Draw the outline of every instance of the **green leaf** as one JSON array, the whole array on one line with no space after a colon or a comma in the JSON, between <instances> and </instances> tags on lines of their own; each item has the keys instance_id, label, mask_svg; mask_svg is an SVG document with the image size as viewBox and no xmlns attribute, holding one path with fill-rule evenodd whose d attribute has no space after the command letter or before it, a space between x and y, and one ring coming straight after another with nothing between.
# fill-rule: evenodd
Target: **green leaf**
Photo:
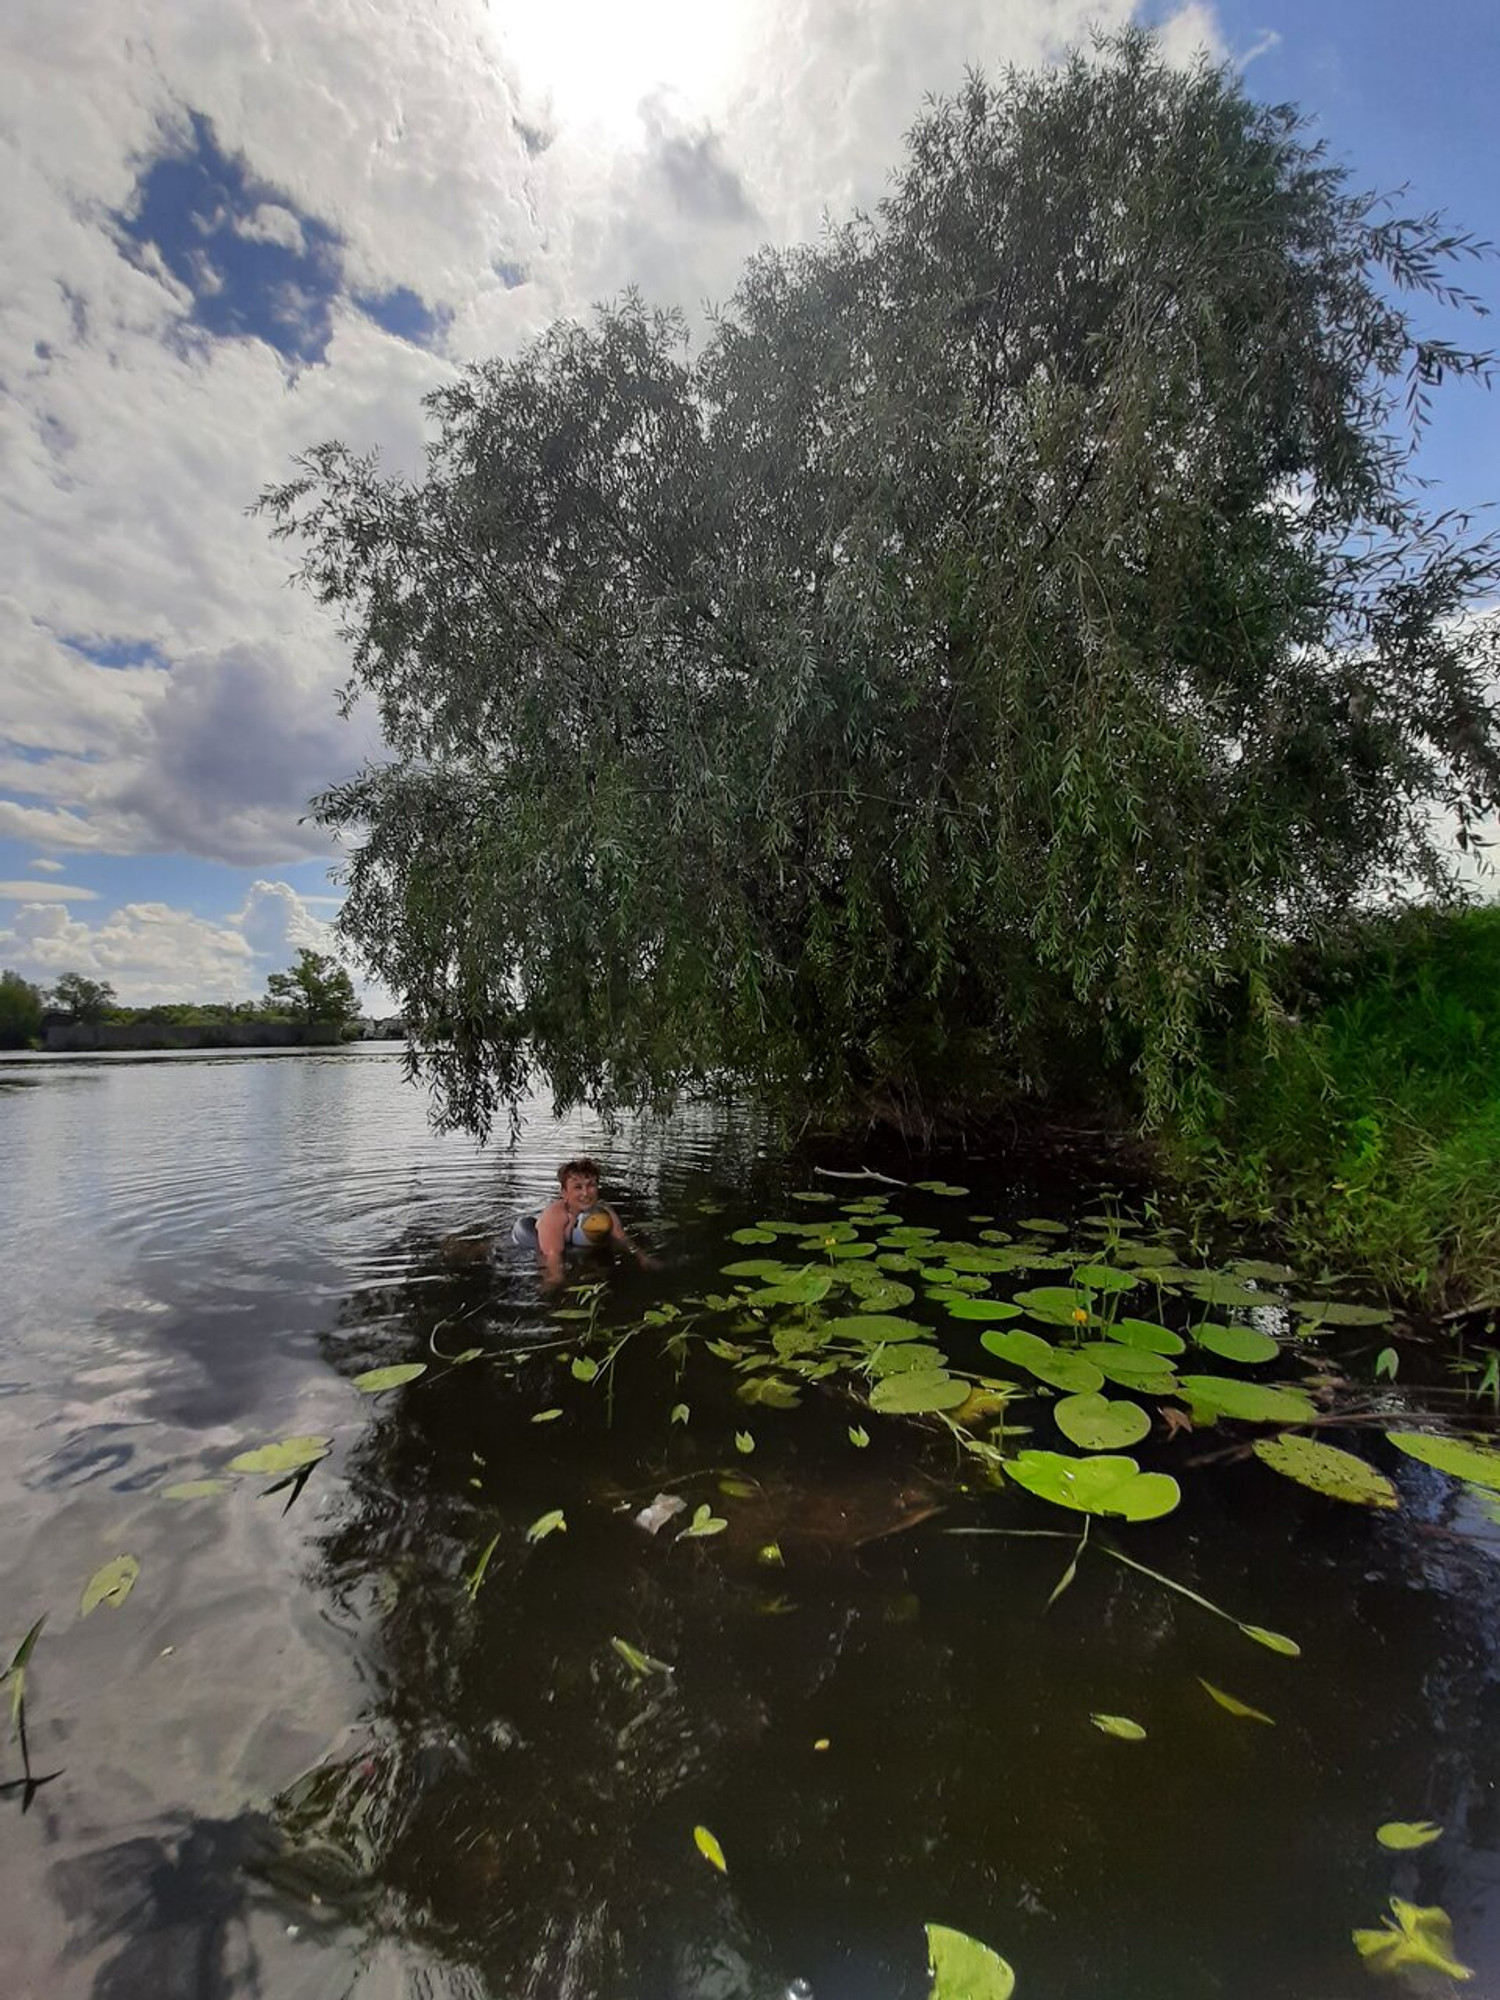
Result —
<instances>
[{"instance_id":1,"label":"green leaf","mask_svg":"<svg viewBox=\"0 0 1500 2000\"><path fill-rule=\"evenodd\" d=\"M1280 1353L1280 1344L1271 1336L1253 1328L1238 1325L1228 1326L1205 1322L1190 1329L1191 1338L1201 1347L1220 1358L1244 1364L1257 1364L1275 1359Z\"/></svg>"},{"instance_id":2,"label":"green leaf","mask_svg":"<svg viewBox=\"0 0 1500 2000\"><path fill-rule=\"evenodd\" d=\"M162 1498L184 1502L213 1496L228 1490L232 1482L225 1478L210 1477L175 1484L162 1490Z\"/></svg>"},{"instance_id":3,"label":"green leaf","mask_svg":"<svg viewBox=\"0 0 1500 2000\"><path fill-rule=\"evenodd\" d=\"M870 1442L869 1433L859 1426L850 1426L847 1433L850 1443L857 1448L866 1448Z\"/></svg>"},{"instance_id":4,"label":"green leaf","mask_svg":"<svg viewBox=\"0 0 1500 2000\"><path fill-rule=\"evenodd\" d=\"M798 1275L802 1267L778 1259L756 1258L740 1261L721 1267L721 1274L735 1278L746 1277L761 1277L787 1280Z\"/></svg>"},{"instance_id":5,"label":"green leaf","mask_svg":"<svg viewBox=\"0 0 1500 2000\"><path fill-rule=\"evenodd\" d=\"M1012 1303L980 1298L961 1298L948 1302L947 1309L950 1316L957 1319L996 1322L1004 1321L1020 1317L1022 1308Z\"/></svg>"},{"instance_id":6,"label":"green leaf","mask_svg":"<svg viewBox=\"0 0 1500 2000\"><path fill-rule=\"evenodd\" d=\"M968 1384L938 1368L933 1369L904 1371L884 1377L875 1383L870 1396L871 1407L887 1414L920 1414L955 1409L968 1398Z\"/></svg>"},{"instance_id":7,"label":"green leaf","mask_svg":"<svg viewBox=\"0 0 1500 2000\"><path fill-rule=\"evenodd\" d=\"M1420 1462L1462 1480L1500 1491L1500 1449L1433 1434L1389 1430L1385 1436L1397 1449Z\"/></svg>"},{"instance_id":8,"label":"green leaf","mask_svg":"<svg viewBox=\"0 0 1500 2000\"><path fill-rule=\"evenodd\" d=\"M868 1271L861 1269L852 1273L858 1300L873 1315L911 1303L915 1295L910 1286L888 1278L875 1278Z\"/></svg>"},{"instance_id":9,"label":"green leaf","mask_svg":"<svg viewBox=\"0 0 1500 2000\"><path fill-rule=\"evenodd\" d=\"M1407 1967L1428 1967L1455 1980L1465 1981L1473 1977L1473 1971L1454 1957L1451 1920L1439 1906L1416 1906L1393 1896L1390 1906L1395 1918L1386 1917L1380 1930L1356 1929L1352 1934L1355 1947L1376 1971L1397 1972Z\"/></svg>"},{"instance_id":10,"label":"green leaf","mask_svg":"<svg viewBox=\"0 0 1500 2000\"><path fill-rule=\"evenodd\" d=\"M1119 1739L1133 1742L1145 1740L1147 1733L1144 1727L1129 1717L1101 1712L1097 1712L1090 1715L1091 1723L1103 1733Z\"/></svg>"},{"instance_id":11,"label":"green leaf","mask_svg":"<svg viewBox=\"0 0 1500 2000\"><path fill-rule=\"evenodd\" d=\"M1228 1713L1240 1719L1254 1720L1269 1726L1275 1726L1274 1719L1200 1677L1200 1684L1215 1702Z\"/></svg>"},{"instance_id":12,"label":"green leaf","mask_svg":"<svg viewBox=\"0 0 1500 2000\"><path fill-rule=\"evenodd\" d=\"M756 1449L754 1435L747 1431L736 1431L734 1441L736 1450L742 1455L750 1455Z\"/></svg>"},{"instance_id":13,"label":"green leaf","mask_svg":"<svg viewBox=\"0 0 1500 2000\"><path fill-rule=\"evenodd\" d=\"M1301 1389L1252 1383L1211 1375L1184 1375L1179 1378L1179 1392L1189 1400L1195 1423L1212 1424L1221 1416L1244 1422L1291 1425L1308 1422L1318 1414L1310 1396Z\"/></svg>"},{"instance_id":14,"label":"green leaf","mask_svg":"<svg viewBox=\"0 0 1500 2000\"><path fill-rule=\"evenodd\" d=\"M251 1474L282 1475L316 1464L327 1455L331 1447L331 1439L325 1436L303 1435L292 1437L242 1453L230 1461L229 1470Z\"/></svg>"},{"instance_id":15,"label":"green leaf","mask_svg":"<svg viewBox=\"0 0 1500 2000\"><path fill-rule=\"evenodd\" d=\"M969 1192L968 1188L939 1180L925 1180L909 1183L912 1188L937 1195L953 1198L961 1198L967 1196Z\"/></svg>"},{"instance_id":16,"label":"green leaf","mask_svg":"<svg viewBox=\"0 0 1500 2000\"><path fill-rule=\"evenodd\" d=\"M491 1557L500 1540L498 1531L485 1546L473 1570L466 1579L465 1587L470 1600L474 1599L483 1583Z\"/></svg>"},{"instance_id":17,"label":"green leaf","mask_svg":"<svg viewBox=\"0 0 1500 2000\"><path fill-rule=\"evenodd\" d=\"M1356 1504L1387 1509L1398 1506L1398 1494L1389 1479L1355 1455L1311 1438L1283 1435L1272 1438L1257 1439L1252 1447L1257 1456L1272 1469L1322 1495Z\"/></svg>"},{"instance_id":18,"label":"green leaf","mask_svg":"<svg viewBox=\"0 0 1500 2000\"><path fill-rule=\"evenodd\" d=\"M1170 1359L1153 1350L1121 1345L1110 1340L1085 1343L1075 1351L1106 1379L1116 1385L1158 1395L1167 1395L1175 1392L1177 1386Z\"/></svg>"},{"instance_id":19,"label":"green leaf","mask_svg":"<svg viewBox=\"0 0 1500 2000\"><path fill-rule=\"evenodd\" d=\"M1091 1394L1102 1388L1105 1374L1088 1357L1075 1350L1055 1348L1041 1336L1021 1330L1002 1333L990 1331L981 1335L981 1345L990 1353L1013 1366L1020 1368L1052 1386L1071 1393Z\"/></svg>"},{"instance_id":20,"label":"green leaf","mask_svg":"<svg viewBox=\"0 0 1500 2000\"><path fill-rule=\"evenodd\" d=\"M1041 1450L1025 1450L1004 1463L1008 1476L1035 1496L1078 1512L1142 1521L1162 1517L1179 1504L1180 1492L1176 1481L1163 1473L1143 1473L1130 1456L1104 1455L1081 1457Z\"/></svg>"},{"instance_id":21,"label":"green leaf","mask_svg":"<svg viewBox=\"0 0 1500 2000\"><path fill-rule=\"evenodd\" d=\"M1129 1317L1125 1317L1104 1328L1108 1338L1134 1349L1151 1352L1163 1357L1174 1357L1184 1353L1186 1344L1178 1334L1157 1323Z\"/></svg>"},{"instance_id":22,"label":"green leaf","mask_svg":"<svg viewBox=\"0 0 1500 2000\"><path fill-rule=\"evenodd\" d=\"M669 1420L672 1425L686 1425L690 1419L690 1406L684 1402L679 1402L672 1407Z\"/></svg>"},{"instance_id":23,"label":"green leaf","mask_svg":"<svg viewBox=\"0 0 1500 2000\"><path fill-rule=\"evenodd\" d=\"M642 1651L621 1637L612 1636L610 1640L611 1646L637 1677L643 1677L650 1673L670 1674L673 1668Z\"/></svg>"},{"instance_id":24,"label":"green leaf","mask_svg":"<svg viewBox=\"0 0 1500 2000\"><path fill-rule=\"evenodd\" d=\"M819 1190L792 1191L789 1198L803 1203L819 1205L832 1205L836 1203L837 1198L834 1194Z\"/></svg>"},{"instance_id":25,"label":"green leaf","mask_svg":"<svg viewBox=\"0 0 1500 2000\"><path fill-rule=\"evenodd\" d=\"M927 2000L1010 2000L1015 1990L1015 1975L1006 1960L967 1934L945 1926L929 1923L925 1926L932 1986Z\"/></svg>"},{"instance_id":26,"label":"green leaf","mask_svg":"<svg viewBox=\"0 0 1500 2000\"><path fill-rule=\"evenodd\" d=\"M931 1329L919 1322L889 1314L873 1311L833 1319L827 1322L826 1331L829 1338L852 1339L865 1343L888 1342L904 1342L931 1337Z\"/></svg>"},{"instance_id":27,"label":"green leaf","mask_svg":"<svg viewBox=\"0 0 1500 2000\"><path fill-rule=\"evenodd\" d=\"M776 1241L776 1232L759 1227L747 1227L731 1232L729 1240L742 1245L756 1245L770 1243Z\"/></svg>"},{"instance_id":28,"label":"green leaf","mask_svg":"<svg viewBox=\"0 0 1500 2000\"><path fill-rule=\"evenodd\" d=\"M1391 1309L1349 1302L1304 1300L1292 1302L1292 1309L1300 1315L1323 1325L1336 1326L1371 1326L1389 1323L1393 1317Z\"/></svg>"},{"instance_id":29,"label":"green leaf","mask_svg":"<svg viewBox=\"0 0 1500 2000\"><path fill-rule=\"evenodd\" d=\"M566 1531L566 1521L563 1509L553 1509L537 1518L526 1531L526 1540L528 1544L536 1544L556 1532Z\"/></svg>"},{"instance_id":30,"label":"green leaf","mask_svg":"<svg viewBox=\"0 0 1500 2000\"><path fill-rule=\"evenodd\" d=\"M1075 1267L1072 1273L1073 1283L1097 1293L1114 1294L1133 1288L1141 1282L1140 1276L1107 1264L1086 1263Z\"/></svg>"},{"instance_id":31,"label":"green leaf","mask_svg":"<svg viewBox=\"0 0 1500 2000\"><path fill-rule=\"evenodd\" d=\"M719 1872L727 1874L727 1862L721 1845L712 1832L702 1825L694 1827L693 1839L698 1850Z\"/></svg>"},{"instance_id":32,"label":"green leaf","mask_svg":"<svg viewBox=\"0 0 1500 2000\"><path fill-rule=\"evenodd\" d=\"M1091 1297L1076 1287L1042 1286L1018 1292L1015 1296L1015 1303L1033 1317L1048 1323L1071 1327L1095 1323Z\"/></svg>"},{"instance_id":33,"label":"green leaf","mask_svg":"<svg viewBox=\"0 0 1500 2000\"><path fill-rule=\"evenodd\" d=\"M122 1554L99 1568L84 1587L80 1602L80 1616L86 1616L102 1602L121 1605L131 1592L140 1573L140 1563L134 1555Z\"/></svg>"},{"instance_id":34,"label":"green leaf","mask_svg":"<svg viewBox=\"0 0 1500 2000\"><path fill-rule=\"evenodd\" d=\"M416 1379L427 1371L427 1363L419 1362L375 1368L353 1377L353 1386L365 1394L375 1395L396 1388Z\"/></svg>"},{"instance_id":35,"label":"green leaf","mask_svg":"<svg viewBox=\"0 0 1500 2000\"><path fill-rule=\"evenodd\" d=\"M748 1378L737 1386L737 1395L746 1402L772 1408L789 1409L797 1407L800 1402L800 1393L797 1386L773 1375L761 1375Z\"/></svg>"},{"instance_id":36,"label":"green leaf","mask_svg":"<svg viewBox=\"0 0 1500 2000\"><path fill-rule=\"evenodd\" d=\"M1151 1418L1137 1404L1122 1400L1111 1400L1098 1393L1067 1396L1056 1403L1052 1412L1059 1428L1070 1442L1090 1452L1109 1452L1128 1447L1142 1440L1150 1432Z\"/></svg>"},{"instance_id":37,"label":"green leaf","mask_svg":"<svg viewBox=\"0 0 1500 2000\"><path fill-rule=\"evenodd\" d=\"M1300 1657L1301 1649L1297 1643L1283 1635L1251 1623L1236 1621L1239 1629L1243 1634L1264 1647L1285 1657Z\"/></svg>"},{"instance_id":38,"label":"green leaf","mask_svg":"<svg viewBox=\"0 0 1500 2000\"><path fill-rule=\"evenodd\" d=\"M1056 1236L1065 1236L1068 1232L1067 1225L1054 1220L1042 1218L1026 1218L1017 1222L1015 1228L1033 1233Z\"/></svg>"},{"instance_id":39,"label":"green leaf","mask_svg":"<svg viewBox=\"0 0 1500 2000\"><path fill-rule=\"evenodd\" d=\"M1249 1286L1233 1276L1211 1273L1193 1273L1184 1281L1185 1289L1209 1307L1247 1309L1278 1303L1264 1292Z\"/></svg>"},{"instance_id":40,"label":"green leaf","mask_svg":"<svg viewBox=\"0 0 1500 2000\"><path fill-rule=\"evenodd\" d=\"M696 1507L690 1524L679 1533L677 1539L710 1537L724 1531L728 1525L727 1519L713 1515L710 1504L704 1503Z\"/></svg>"},{"instance_id":41,"label":"green leaf","mask_svg":"<svg viewBox=\"0 0 1500 2000\"><path fill-rule=\"evenodd\" d=\"M877 1377L906 1372L931 1372L941 1367L941 1356L930 1343L911 1341L882 1346L870 1350L866 1366Z\"/></svg>"},{"instance_id":42,"label":"green leaf","mask_svg":"<svg viewBox=\"0 0 1500 2000\"><path fill-rule=\"evenodd\" d=\"M4 1675L0 1677L0 1685L8 1678L11 1682L11 1725L14 1732L19 1726L24 1705L26 1671L28 1663L46 1619L45 1612L31 1626L18 1646Z\"/></svg>"},{"instance_id":43,"label":"green leaf","mask_svg":"<svg viewBox=\"0 0 1500 2000\"><path fill-rule=\"evenodd\" d=\"M1441 1826L1427 1820L1409 1822L1393 1821L1384 1823L1377 1829L1376 1840L1383 1847L1393 1851L1412 1851L1428 1846L1440 1838L1444 1830Z\"/></svg>"},{"instance_id":44,"label":"green leaf","mask_svg":"<svg viewBox=\"0 0 1500 2000\"><path fill-rule=\"evenodd\" d=\"M552 1407L534 1413L529 1420L534 1424L538 1424L552 1422L562 1417L564 1413L560 1407Z\"/></svg>"},{"instance_id":45,"label":"green leaf","mask_svg":"<svg viewBox=\"0 0 1500 2000\"><path fill-rule=\"evenodd\" d=\"M577 1356L572 1361L570 1371L574 1379L586 1383L595 1379L599 1372L599 1364L588 1356Z\"/></svg>"}]
</instances>

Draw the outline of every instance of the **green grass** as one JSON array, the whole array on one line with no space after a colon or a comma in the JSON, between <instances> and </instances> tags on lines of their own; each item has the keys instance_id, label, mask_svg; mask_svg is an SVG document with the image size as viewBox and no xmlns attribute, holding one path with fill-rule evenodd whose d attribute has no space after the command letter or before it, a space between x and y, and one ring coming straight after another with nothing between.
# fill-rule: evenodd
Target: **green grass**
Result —
<instances>
[{"instance_id":1,"label":"green grass","mask_svg":"<svg viewBox=\"0 0 1500 2000\"><path fill-rule=\"evenodd\" d=\"M1391 1291L1432 1301L1468 1303L1500 1297L1500 907L1450 912L1418 910L1367 922L1343 944L1300 972L1296 1016L1278 1030L1270 1053L1254 1054L1248 1031L1233 1038L1176 1137L1176 1154L1187 1175L1222 1211L1275 1222L1302 1256L1370 1275Z\"/></svg>"}]
</instances>

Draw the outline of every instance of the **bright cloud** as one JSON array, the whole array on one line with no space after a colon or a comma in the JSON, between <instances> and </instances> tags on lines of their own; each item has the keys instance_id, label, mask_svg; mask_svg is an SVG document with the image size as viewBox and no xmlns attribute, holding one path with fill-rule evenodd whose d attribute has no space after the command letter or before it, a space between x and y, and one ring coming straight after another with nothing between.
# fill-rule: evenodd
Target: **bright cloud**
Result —
<instances>
[{"instance_id":1,"label":"bright cloud","mask_svg":"<svg viewBox=\"0 0 1500 2000\"><path fill-rule=\"evenodd\" d=\"M36 903L66 903L98 900L98 892L86 888L69 886L61 883L21 880L17 881L0 881L0 901L18 901Z\"/></svg>"},{"instance_id":2,"label":"bright cloud","mask_svg":"<svg viewBox=\"0 0 1500 2000\"><path fill-rule=\"evenodd\" d=\"M35 870L51 873L62 873L64 865L55 859L40 857L32 860L28 865Z\"/></svg>"}]
</instances>

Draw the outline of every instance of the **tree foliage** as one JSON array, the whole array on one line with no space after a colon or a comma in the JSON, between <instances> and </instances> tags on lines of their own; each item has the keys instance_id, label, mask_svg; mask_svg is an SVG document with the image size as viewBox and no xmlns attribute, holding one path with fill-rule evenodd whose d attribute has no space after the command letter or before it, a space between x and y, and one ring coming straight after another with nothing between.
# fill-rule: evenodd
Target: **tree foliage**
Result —
<instances>
[{"instance_id":1,"label":"tree foliage","mask_svg":"<svg viewBox=\"0 0 1500 2000\"><path fill-rule=\"evenodd\" d=\"M51 1002L57 1008L65 1011L76 1021L91 1024L99 1023L116 1002L115 988L108 982L96 981L76 972L67 972L59 978L51 994Z\"/></svg>"},{"instance_id":2,"label":"tree foliage","mask_svg":"<svg viewBox=\"0 0 1500 2000\"><path fill-rule=\"evenodd\" d=\"M43 1009L43 995L41 989L13 971L8 969L0 973L0 1048L24 1048L40 1034Z\"/></svg>"},{"instance_id":3,"label":"tree foliage","mask_svg":"<svg viewBox=\"0 0 1500 2000\"><path fill-rule=\"evenodd\" d=\"M357 840L341 931L394 991L449 1119L480 1129L540 1071L562 1101L652 1101L708 1077L796 1103L937 1102L1005 1084L1043 1086L1107 1061L1136 1068L1150 1112L1175 1102L1213 1009L1230 995L1273 1018L1272 942L1309 934L1383 883L1443 881L1433 801L1470 823L1497 794L1496 631L1463 615L1496 575L1495 550L1423 508L1409 460L1434 385L1489 364L1422 329L1416 311L1474 305L1449 274L1480 245L1354 190L1289 108L1255 105L1226 71L1175 71L1136 33L1044 73L980 78L920 116L889 198L811 247L760 253L697 350L680 320L633 297L466 373L428 401L437 428L423 477L397 478L335 443L315 448L261 504L300 547L303 583L342 614L354 658L348 696L373 695L394 757L320 799L320 820Z\"/></svg>"},{"instance_id":4,"label":"tree foliage","mask_svg":"<svg viewBox=\"0 0 1500 2000\"><path fill-rule=\"evenodd\" d=\"M357 1017L358 1007L350 974L330 957L305 948L299 950L296 963L290 970L269 975L267 1004L286 1010L310 1025L315 1023L342 1028Z\"/></svg>"}]
</instances>

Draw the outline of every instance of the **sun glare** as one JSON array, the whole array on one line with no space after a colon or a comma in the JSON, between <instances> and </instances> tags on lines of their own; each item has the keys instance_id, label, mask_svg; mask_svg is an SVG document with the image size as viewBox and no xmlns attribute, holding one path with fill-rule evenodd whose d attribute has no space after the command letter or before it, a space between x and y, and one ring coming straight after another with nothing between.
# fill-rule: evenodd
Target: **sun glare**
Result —
<instances>
[{"instance_id":1,"label":"sun glare","mask_svg":"<svg viewBox=\"0 0 1500 2000\"><path fill-rule=\"evenodd\" d=\"M515 61L523 84L551 101L555 116L564 124L605 127L622 136L636 120L641 102L662 89L682 100L691 115L711 113L725 93L744 24L744 0L642 0L633 5L616 0L511 0L493 12L500 42Z\"/></svg>"}]
</instances>

